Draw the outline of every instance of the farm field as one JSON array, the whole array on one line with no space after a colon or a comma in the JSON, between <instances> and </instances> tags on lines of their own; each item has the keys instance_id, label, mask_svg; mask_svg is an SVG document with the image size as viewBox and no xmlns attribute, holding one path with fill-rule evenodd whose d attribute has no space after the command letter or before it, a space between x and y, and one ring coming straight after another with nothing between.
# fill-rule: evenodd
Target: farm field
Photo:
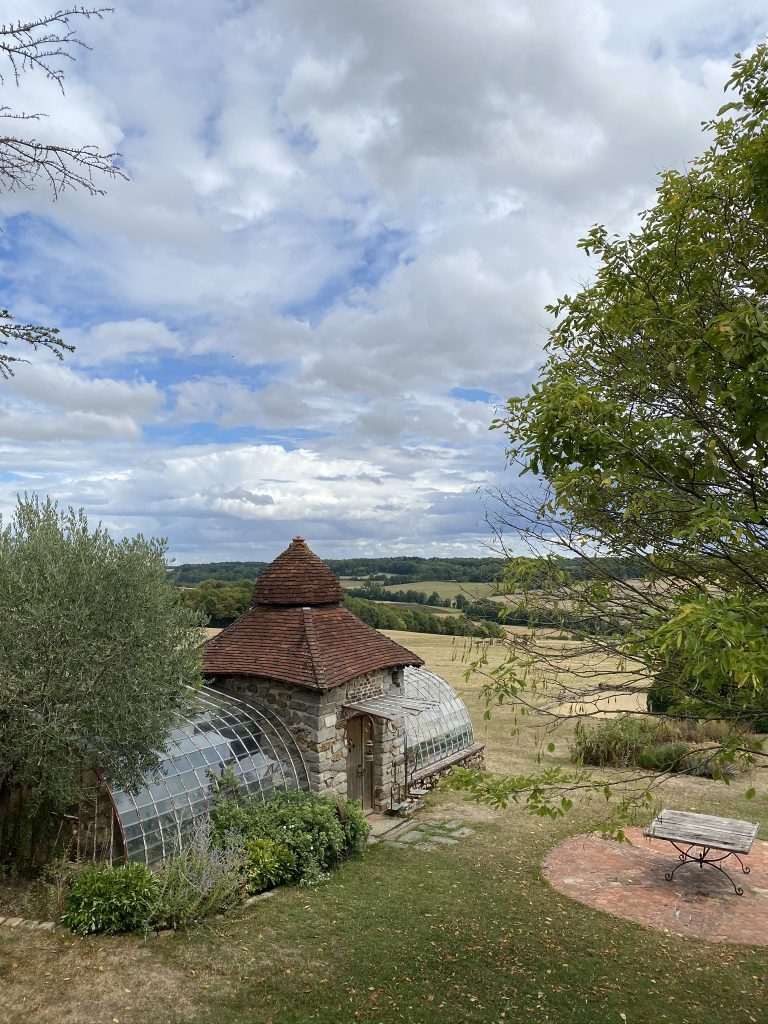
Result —
<instances>
[{"instance_id":1,"label":"farm field","mask_svg":"<svg viewBox=\"0 0 768 1024\"><path fill-rule=\"evenodd\" d=\"M453 598L457 594L462 593L470 600L479 600L483 598L492 596L494 592L494 584L483 582L457 582L441 580L406 582L384 586L385 590L395 591L402 590L411 590L430 595L436 592L440 598ZM339 577L343 590L357 589L364 585L364 581L354 580L348 577ZM419 608L426 607L419 604Z\"/></svg>"},{"instance_id":2,"label":"farm field","mask_svg":"<svg viewBox=\"0 0 768 1024\"><path fill-rule=\"evenodd\" d=\"M486 597L490 597L494 592L494 584L485 582L457 582L441 580L434 580L403 584L396 584L385 587L386 590L413 590L430 595L436 592L440 598L453 598L457 594L462 594L470 600L479 600Z\"/></svg>"},{"instance_id":3,"label":"farm field","mask_svg":"<svg viewBox=\"0 0 768 1024\"><path fill-rule=\"evenodd\" d=\"M543 881L539 865L544 853L568 835L587 831L605 813L603 803L578 803L567 820L534 818L516 805L499 812L467 803L448 791L431 794L422 817L461 819L476 833L447 852L399 849L385 843L370 848L363 859L350 862L316 889L291 888L162 941L153 936L79 939L65 932L50 934L0 928L0 1023L5 1024L181 1024L188 1021L204 1024L351 1024L532 1022L536 1024L691 1024L746 1024L767 1019L768 1004L763 981L768 965L768 950L684 940L613 917L566 898ZM391 631L392 638L412 650L462 691L492 771L520 774L551 764L568 766L569 724L561 735L549 735L535 715L520 716L516 707L494 708L490 720L483 719L482 676L463 677L475 650L460 638ZM745 785L678 778L665 785L664 800L672 805L761 821L761 832L768 828L768 808L763 800L745 801ZM490 648L489 665L497 664L505 652L498 643ZM541 747L555 741L554 754Z\"/></svg>"}]
</instances>

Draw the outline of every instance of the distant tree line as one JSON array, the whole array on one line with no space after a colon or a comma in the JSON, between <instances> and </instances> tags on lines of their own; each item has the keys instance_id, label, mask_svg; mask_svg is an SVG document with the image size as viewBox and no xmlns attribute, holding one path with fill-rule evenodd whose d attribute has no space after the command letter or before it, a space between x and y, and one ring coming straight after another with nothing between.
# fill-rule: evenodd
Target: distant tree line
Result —
<instances>
[{"instance_id":1,"label":"distant tree line","mask_svg":"<svg viewBox=\"0 0 768 1024\"><path fill-rule=\"evenodd\" d=\"M172 582L178 586L194 586L201 583L211 581L234 583L248 583L252 588L254 582L267 566L267 562L260 561L254 562L248 561L240 562L219 562L186 564L170 567L168 573Z\"/></svg>"},{"instance_id":2,"label":"distant tree line","mask_svg":"<svg viewBox=\"0 0 768 1024\"><path fill-rule=\"evenodd\" d=\"M500 637L504 635L500 626L494 621L473 624L465 615L449 616L439 616L406 608L396 609L386 604L348 596L343 603L361 620L376 628L451 635ZM180 589L182 603L188 608L208 617L210 627L224 627L245 612L249 606L253 587L251 583L238 582L230 584L219 580L204 580L199 586Z\"/></svg>"},{"instance_id":3,"label":"distant tree line","mask_svg":"<svg viewBox=\"0 0 768 1024\"><path fill-rule=\"evenodd\" d=\"M406 608L400 609L381 603L348 596L343 604L361 620L374 628L459 636L503 638L505 634L502 628L495 622L472 623L465 615L439 616Z\"/></svg>"},{"instance_id":4,"label":"distant tree line","mask_svg":"<svg viewBox=\"0 0 768 1024\"><path fill-rule=\"evenodd\" d=\"M400 585L407 586L424 581L449 581L459 583L493 582L502 577L502 571L509 563L500 558L423 558L414 556L376 558L326 559L326 564L339 576L358 579L366 586L373 582L383 585ZM261 561L185 564L168 569L170 580L178 586L192 586L211 580L232 583L248 582L251 587L268 563ZM647 565L636 559L598 557L591 559L577 558L557 559L557 566L574 579L610 578L617 579L644 578L648 571ZM419 599L413 599L412 603L422 603ZM404 600L390 597L386 600Z\"/></svg>"},{"instance_id":5,"label":"distant tree line","mask_svg":"<svg viewBox=\"0 0 768 1024\"><path fill-rule=\"evenodd\" d=\"M451 608L455 606L455 600L450 597L442 598L435 590L430 594L423 590L387 590L383 584L375 580L371 579L358 588L351 589L347 591L348 596L367 600L426 605L436 607Z\"/></svg>"},{"instance_id":6,"label":"distant tree line","mask_svg":"<svg viewBox=\"0 0 768 1024\"><path fill-rule=\"evenodd\" d=\"M249 606L253 589L253 582L241 580L231 583L215 579L206 579L196 586L180 589L182 603L187 607L208 617L210 627L225 626L245 612Z\"/></svg>"}]
</instances>

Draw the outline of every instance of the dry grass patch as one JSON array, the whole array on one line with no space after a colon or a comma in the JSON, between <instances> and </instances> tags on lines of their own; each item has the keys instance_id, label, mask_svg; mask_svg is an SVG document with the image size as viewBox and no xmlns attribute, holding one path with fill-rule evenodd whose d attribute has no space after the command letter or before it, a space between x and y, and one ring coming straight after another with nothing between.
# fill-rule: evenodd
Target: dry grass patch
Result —
<instances>
[{"instance_id":1,"label":"dry grass patch","mask_svg":"<svg viewBox=\"0 0 768 1024\"><path fill-rule=\"evenodd\" d=\"M465 638L396 631L383 631L388 636L423 658L426 667L451 683L465 702L471 718L476 739L486 745L486 765L490 771L502 774L518 774L530 771L548 743L553 740L557 746L554 754L547 754L548 763L568 764L567 744L574 727L566 724L555 737L550 735L550 723L540 716L524 713L521 705L505 704L492 706L490 719L485 719L486 703L481 691L488 680L487 672L501 664L507 654L503 643L492 643L488 648L488 662L486 671L473 672L465 679L470 663L478 657L478 647Z\"/></svg>"},{"instance_id":2,"label":"dry grass patch","mask_svg":"<svg viewBox=\"0 0 768 1024\"><path fill-rule=\"evenodd\" d=\"M116 1020L123 1024L192 1022L196 1017L195 986L184 969L157 962L153 945L158 945L164 940L124 937L117 941L105 939L79 939L65 933L46 936L17 929L1 929L0 934L0 1023L5 1024L99 1024Z\"/></svg>"}]
</instances>

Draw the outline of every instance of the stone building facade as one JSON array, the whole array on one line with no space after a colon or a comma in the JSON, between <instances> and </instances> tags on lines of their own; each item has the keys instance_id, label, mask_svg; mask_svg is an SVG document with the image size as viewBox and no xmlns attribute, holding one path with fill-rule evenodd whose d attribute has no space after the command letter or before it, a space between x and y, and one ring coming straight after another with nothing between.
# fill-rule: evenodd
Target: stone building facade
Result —
<instances>
[{"instance_id":1,"label":"stone building facade","mask_svg":"<svg viewBox=\"0 0 768 1024\"><path fill-rule=\"evenodd\" d=\"M251 609L205 646L203 671L211 686L245 700L252 699L271 709L291 730L304 756L312 790L361 800L367 810L384 810L392 803L392 785L403 786L405 746L404 719L390 710L387 717L356 707L383 698L397 699L402 692L404 667L422 665L420 658L360 621L342 606L343 592L332 571L310 551L303 539L298 537L265 571L255 585Z\"/></svg>"},{"instance_id":2,"label":"stone building facade","mask_svg":"<svg viewBox=\"0 0 768 1024\"><path fill-rule=\"evenodd\" d=\"M405 698L404 673L423 664L418 656L360 621L342 605L343 592L333 572L298 538L268 566L255 585L250 609L205 646L203 672L211 687L268 709L288 727L302 753L312 790L360 800L366 810L384 811L408 796L407 718L429 708L433 718L435 702ZM481 745L467 743L458 753L476 759Z\"/></svg>"},{"instance_id":3,"label":"stone building facade","mask_svg":"<svg viewBox=\"0 0 768 1024\"><path fill-rule=\"evenodd\" d=\"M318 693L284 683L244 676L217 677L215 684L217 689L244 700L253 699L272 710L288 727L295 738L304 758L312 790L358 799L371 809L382 811L390 805L392 784L399 785L404 774L405 740L404 719L387 719L371 716L374 761L365 762L365 748L355 757L355 744L365 744L364 736L356 737L354 720L364 714L349 706L359 701L399 693L402 686L402 670L376 670L355 678L335 689Z\"/></svg>"}]
</instances>

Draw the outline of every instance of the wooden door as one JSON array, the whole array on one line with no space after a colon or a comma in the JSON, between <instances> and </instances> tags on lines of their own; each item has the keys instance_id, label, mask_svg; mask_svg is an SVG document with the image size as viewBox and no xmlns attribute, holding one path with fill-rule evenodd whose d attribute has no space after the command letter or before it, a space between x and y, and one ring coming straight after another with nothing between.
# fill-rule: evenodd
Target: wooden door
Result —
<instances>
[{"instance_id":1,"label":"wooden door","mask_svg":"<svg viewBox=\"0 0 768 1024\"><path fill-rule=\"evenodd\" d=\"M348 747L347 770L348 798L361 801L364 810L369 811L373 809L374 728L372 719L367 715L361 715L349 720L347 724L347 743Z\"/></svg>"}]
</instances>

